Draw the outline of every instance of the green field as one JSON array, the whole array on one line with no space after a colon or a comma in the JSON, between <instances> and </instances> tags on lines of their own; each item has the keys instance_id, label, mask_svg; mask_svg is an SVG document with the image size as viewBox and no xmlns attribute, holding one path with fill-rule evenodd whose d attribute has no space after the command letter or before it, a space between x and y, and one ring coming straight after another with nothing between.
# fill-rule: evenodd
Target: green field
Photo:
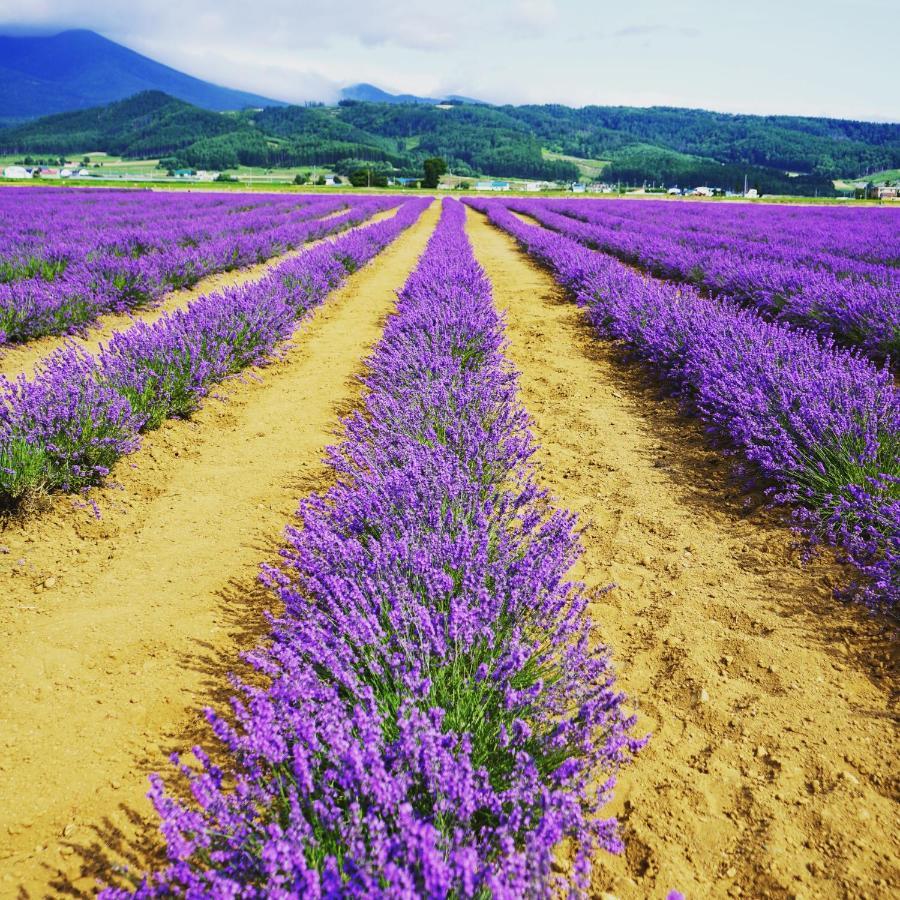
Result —
<instances>
[{"instance_id":1,"label":"green field","mask_svg":"<svg viewBox=\"0 0 900 900\"><path fill-rule=\"evenodd\" d=\"M542 147L542 154L545 159L570 162L576 165L581 175L590 180L595 180L600 177L604 168L610 164L610 160L596 159L589 159L558 153Z\"/></svg>"},{"instance_id":2,"label":"green field","mask_svg":"<svg viewBox=\"0 0 900 900\"><path fill-rule=\"evenodd\" d=\"M871 174L859 180L869 181L877 185L889 182L896 183L900 182L900 169L895 168Z\"/></svg>"},{"instance_id":3,"label":"green field","mask_svg":"<svg viewBox=\"0 0 900 900\"><path fill-rule=\"evenodd\" d=\"M166 182L174 181L158 165L159 159L128 159L100 152L75 153L65 158L67 163L80 168L84 165L83 161L86 157L90 161L85 167L91 170L91 180L116 180ZM240 166L226 171L244 183L265 185L291 184L297 174L303 174L312 179L333 174L329 167L295 166L275 169L260 167ZM11 165L24 164L24 154L10 155L0 155L0 168ZM48 167L61 168L58 159L45 154L32 153L31 157L35 162L43 160Z\"/></svg>"}]
</instances>

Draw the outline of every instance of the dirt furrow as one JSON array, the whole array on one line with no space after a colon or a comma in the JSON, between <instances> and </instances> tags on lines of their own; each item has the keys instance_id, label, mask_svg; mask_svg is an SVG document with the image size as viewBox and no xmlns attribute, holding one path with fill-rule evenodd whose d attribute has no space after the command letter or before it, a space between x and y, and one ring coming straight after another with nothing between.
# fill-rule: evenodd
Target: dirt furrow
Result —
<instances>
[{"instance_id":1,"label":"dirt furrow","mask_svg":"<svg viewBox=\"0 0 900 900\"><path fill-rule=\"evenodd\" d=\"M846 575L825 558L803 567L788 527L730 482L724 458L706 443L702 431L633 366L622 363L611 346L596 340L583 314L507 237L470 210L468 226L477 257L493 282L497 306L507 310L510 359L521 373L521 398L534 419L541 478L561 504L578 512L584 531L585 554L578 574L592 586L617 585L594 606L603 638L612 648L624 690L639 707L641 727L654 737L635 765L622 774L611 811L622 818L627 849L624 857L600 859L593 887L622 898L662 897L675 887L690 897L889 897L899 888L896 717L890 698L891 646L883 623L831 599L831 586Z\"/></svg>"},{"instance_id":2,"label":"dirt furrow","mask_svg":"<svg viewBox=\"0 0 900 900\"><path fill-rule=\"evenodd\" d=\"M131 860L141 864L141 835L156 827L145 795L149 770L168 770L167 753L191 745L195 733L206 733L198 709L229 694L226 673L236 667L238 652L251 646L265 626L261 614L271 601L255 585L258 565L275 554L282 530L301 496L326 484L327 472L321 460L340 417L357 398L362 360L378 338L387 313L437 221L438 205L434 203L421 220L331 297L299 330L293 347L276 364L241 381L232 381L189 422L171 422L145 439L144 449L120 462L112 476L119 484L91 493L102 513L98 520L84 503L57 496L49 509L31 521L8 523L0 536L0 780L0 896L30 896L91 891L97 873Z\"/></svg>"},{"instance_id":3,"label":"dirt furrow","mask_svg":"<svg viewBox=\"0 0 900 900\"><path fill-rule=\"evenodd\" d=\"M13 378L22 373L32 375L36 363L69 341L94 354L115 332L127 329L134 321L154 322L167 313L183 308L198 297L215 291L259 281L274 267L285 261L296 257L322 242L392 216L398 211L394 208L376 214L360 225L308 243L261 263L226 272L214 273L199 280L194 286L169 292L162 297L159 303L149 308L105 315L89 326L83 336L47 336L22 344L13 344L0 349L0 375ZM346 209L323 217L323 220L345 213Z\"/></svg>"}]
</instances>

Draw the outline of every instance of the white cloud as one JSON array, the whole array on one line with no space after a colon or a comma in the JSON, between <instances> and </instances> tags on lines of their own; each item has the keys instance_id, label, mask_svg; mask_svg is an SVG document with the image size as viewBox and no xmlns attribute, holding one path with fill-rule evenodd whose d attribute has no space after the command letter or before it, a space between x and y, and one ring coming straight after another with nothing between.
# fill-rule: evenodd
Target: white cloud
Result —
<instances>
[{"instance_id":1,"label":"white cloud","mask_svg":"<svg viewBox=\"0 0 900 900\"><path fill-rule=\"evenodd\" d=\"M693 27L658 24L645 25L628 25L617 30L613 33L613 37L626 38L635 38L657 36L688 37L697 37L700 33L699 29Z\"/></svg>"},{"instance_id":2,"label":"white cloud","mask_svg":"<svg viewBox=\"0 0 900 900\"><path fill-rule=\"evenodd\" d=\"M54 30L69 27L90 28L171 66L222 84L285 100L332 99L340 86L366 80L390 90L434 96L454 92L490 101L588 103L642 103L650 99L683 106L713 105L730 111L808 113L900 119L900 104L893 86L900 81L900 64L893 56L868 51L865 42L849 40L838 15L822 15L822 5L838 7L837 0L761 0L735 8L715 0L685 0L675 9L668 0L631 0L624 6L585 0L460 0L450 5L415 7L406 0L198 0L176 4L149 0L0 0L0 22ZM891 0L858 0L871 21L882 20L892 5Z\"/></svg>"}]
</instances>

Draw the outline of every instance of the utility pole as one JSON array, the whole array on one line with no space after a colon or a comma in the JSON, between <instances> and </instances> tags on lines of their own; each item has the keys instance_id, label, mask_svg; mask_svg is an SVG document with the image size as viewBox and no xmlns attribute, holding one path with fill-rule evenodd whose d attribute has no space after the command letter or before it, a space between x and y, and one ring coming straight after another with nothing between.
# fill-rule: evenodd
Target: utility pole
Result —
<instances>
[{"instance_id":1,"label":"utility pole","mask_svg":"<svg viewBox=\"0 0 900 900\"><path fill-rule=\"evenodd\" d=\"M746 196L748 191L748 177L746 173L745 172L744 181L744 191L743 189L744 196Z\"/></svg>"}]
</instances>

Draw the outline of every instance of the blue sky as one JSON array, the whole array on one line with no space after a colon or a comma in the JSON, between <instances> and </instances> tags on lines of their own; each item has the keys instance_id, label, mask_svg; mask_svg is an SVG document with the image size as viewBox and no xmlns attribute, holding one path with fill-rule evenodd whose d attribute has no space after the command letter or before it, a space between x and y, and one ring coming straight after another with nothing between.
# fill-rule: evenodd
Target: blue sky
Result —
<instances>
[{"instance_id":1,"label":"blue sky","mask_svg":"<svg viewBox=\"0 0 900 900\"><path fill-rule=\"evenodd\" d=\"M196 76L290 101L333 98L342 85L366 80L387 89L436 96L455 92L494 102L543 102L691 106L734 112L802 114L900 121L900 54L888 48L900 22L896 0L862 0L853 4L821 0L730 2L726 0L688 0L679 4L649 0L609 3L587 0L454 0L416 10L417 4L387 0L203 0L193 2L78 0L0 0L0 23L44 30L72 27L91 28L152 57Z\"/></svg>"}]
</instances>

